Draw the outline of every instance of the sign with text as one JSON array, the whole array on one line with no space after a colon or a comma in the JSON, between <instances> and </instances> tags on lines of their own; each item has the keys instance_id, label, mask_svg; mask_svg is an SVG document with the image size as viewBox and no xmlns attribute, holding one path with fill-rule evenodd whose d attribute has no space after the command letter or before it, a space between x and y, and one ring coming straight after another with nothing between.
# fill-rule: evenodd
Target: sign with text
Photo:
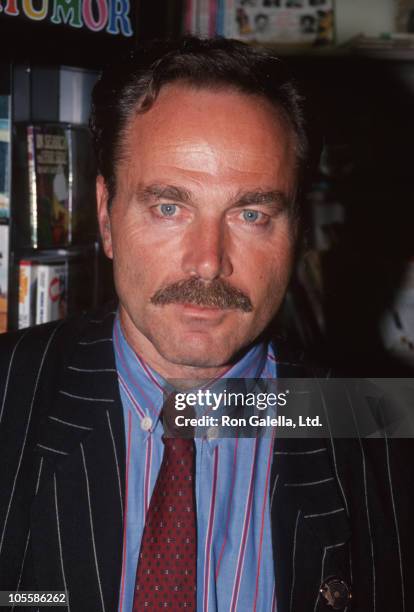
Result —
<instances>
[{"instance_id":1,"label":"sign with text","mask_svg":"<svg viewBox=\"0 0 414 612\"><path fill-rule=\"evenodd\" d=\"M86 30L92 32L103 32L115 36L130 37L134 34L132 25L130 0L0 0L0 16L29 20L33 22L44 22L54 25L65 25L73 28Z\"/></svg>"}]
</instances>

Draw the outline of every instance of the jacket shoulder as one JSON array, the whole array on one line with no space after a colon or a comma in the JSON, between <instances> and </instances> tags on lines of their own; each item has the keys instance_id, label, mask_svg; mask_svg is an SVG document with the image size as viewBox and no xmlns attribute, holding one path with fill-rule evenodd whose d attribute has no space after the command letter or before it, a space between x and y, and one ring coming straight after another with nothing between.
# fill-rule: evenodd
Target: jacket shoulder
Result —
<instances>
[{"instance_id":1,"label":"jacket shoulder","mask_svg":"<svg viewBox=\"0 0 414 612\"><path fill-rule=\"evenodd\" d=\"M278 378L328 378L332 376L332 372L330 368L301 347L292 342L282 334L272 337L272 342L276 359L277 374Z\"/></svg>"},{"instance_id":2,"label":"jacket shoulder","mask_svg":"<svg viewBox=\"0 0 414 612\"><path fill-rule=\"evenodd\" d=\"M110 317L92 312L70 318L0 335L0 424L2 410L4 411L5 405L16 404L22 405L22 399L29 388L34 390L45 381L48 385L50 381L56 380L82 337L89 333L88 330L102 329L103 325L95 325L102 319L109 331L113 321L113 312Z\"/></svg>"},{"instance_id":3,"label":"jacket shoulder","mask_svg":"<svg viewBox=\"0 0 414 612\"><path fill-rule=\"evenodd\" d=\"M99 311L89 313L0 335L0 424L3 430L8 416L13 420L27 413L31 412L35 398L46 392L51 393L82 338L95 333L104 333L111 334L113 322L113 312L103 314Z\"/></svg>"},{"instance_id":4,"label":"jacket shoulder","mask_svg":"<svg viewBox=\"0 0 414 612\"><path fill-rule=\"evenodd\" d=\"M10 370L16 367L20 368L24 367L29 370L45 356L45 350L53 348L56 343L60 344L64 341L68 342L85 327L86 322L83 316L76 318L48 323L17 331L5 333L0 335L0 384L4 382L4 378Z\"/></svg>"}]
</instances>

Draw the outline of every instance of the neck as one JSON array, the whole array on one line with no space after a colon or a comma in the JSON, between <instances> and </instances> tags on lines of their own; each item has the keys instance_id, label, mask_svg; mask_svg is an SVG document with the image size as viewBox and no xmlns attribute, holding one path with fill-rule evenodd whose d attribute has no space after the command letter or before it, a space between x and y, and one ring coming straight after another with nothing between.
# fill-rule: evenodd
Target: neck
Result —
<instances>
[{"instance_id":1,"label":"neck","mask_svg":"<svg viewBox=\"0 0 414 612\"><path fill-rule=\"evenodd\" d=\"M185 386L190 388L196 385L199 381L211 380L221 377L230 368L232 364L226 364L218 366L202 367L172 363L164 358L156 349L150 340L139 331L123 308L121 307L119 313L120 321L123 333L130 347L156 372L164 379L170 379L185 380Z\"/></svg>"}]
</instances>

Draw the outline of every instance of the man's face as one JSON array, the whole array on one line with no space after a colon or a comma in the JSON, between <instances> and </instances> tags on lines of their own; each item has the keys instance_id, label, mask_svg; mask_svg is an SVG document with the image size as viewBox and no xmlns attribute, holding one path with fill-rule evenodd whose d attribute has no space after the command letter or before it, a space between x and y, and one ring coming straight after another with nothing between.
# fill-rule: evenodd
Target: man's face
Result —
<instances>
[{"instance_id":1,"label":"man's face","mask_svg":"<svg viewBox=\"0 0 414 612\"><path fill-rule=\"evenodd\" d=\"M255 21L256 29L259 32L265 32L268 26L268 20L266 16L258 16Z\"/></svg>"},{"instance_id":2,"label":"man's face","mask_svg":"<svg viewBox=\"0 0 414 612\"><path fill-rule=\"evenodd\" d=\"M113 259L115 283L120 302L121 321L129 343L161 371L171 364L201 368L219 367L229 364L236 353L256 339L278 310L286 289L291 269L295 235L295 223L291 210L295 195L296 163L294 136L286 123L266 100L229 90L217 91L195 89L182 83L164 87L152 108L146 113L137 115L131 120L123 147L124 155L117 168L117 189L110 213L107 208L106 191L102 179L98 178L98 214L105 252Z\"/></svg>"}]
</instances>

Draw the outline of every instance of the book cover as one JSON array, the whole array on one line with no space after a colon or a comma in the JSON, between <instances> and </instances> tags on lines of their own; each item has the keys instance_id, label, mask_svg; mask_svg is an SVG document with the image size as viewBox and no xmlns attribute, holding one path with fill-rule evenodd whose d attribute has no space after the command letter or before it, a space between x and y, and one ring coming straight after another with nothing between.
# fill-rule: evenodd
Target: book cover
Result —
<instances>
[{"instance_id":1,"label":"book cover","mask_svg":"<svg viewBox=\"0 0 414 612\"><path fill-rule=\"evenodd\" d=\"M199 0L199 14L198 35L201 37L208 37L210 34L210 0Z\"/></svg>"},{"instance_id":2,"label":"book cover","mask_svg":"<svg viewBox=\"0 0 414 612\"><path fill-rule=\"evenodd\" d=\"M38 265L37 270L37 288L36 311L36 325L63 318L67 315L67 285L68 267L67 263L43 263Z\"/></svg>"},{"instance_id":3,"label":"book cover","mask_svg":"<svg viewBox=\"0 0 414 612\"><path fill-rule=\"evenodd\" d=\"M185 0L184 19L184 30L188 33L195 34L197 27L197 8L198 0Z\"/></svg>"},{"instance_id":4,"label":"book cover","mask_svg":"<svg viewBox=\"0 0 414 612\"><path fill-rule=\"evenodd\" d=\"M321 45L331 44L334 39L334 21L333 0L226 0L226 20L228 24L225 35L247 41L256 41L262 43Z\"/></svg>"},{"instance_id":5,"label":"book cover","mask_svg":"<svg viewBox=\"0 0 414 612\"><path fill-rule=\"evenodd\" d=\"M18 124L13 127L15 135L13 153L16 172L13 184L13 194L15 203L17 240L19 246L43 249L63 247L94 242L97 236L95 187L96 169L90 136L87 128L62 124Z\"/></svg>"},{"instance_id":6,"label":"book cover","mask_svg":"<svg viewBox=\"0 0 414 612\"><path fill-rule=\"evenodd\" d=\"M217 0L216 15L216 23L215 28L216 32L215 33L219 36L223 36L225 28L225 0Z\"/></svg>"},{"instance_id":7,"label":"book cover","mask_svg":"<svg viewBox=\"0 0 414 612\"><path fill-rule=\"evenodd\" d=\"M33 244L42 248L68 245L69 209L69 170L68 145L66 131L63 126L29 126L28 131L28 147L31 137L33 142L30 148L34 156L33 162L34 172L30 182L35 182L36 197L32 199L32 236Z\"/></svg>"},{"instance_id":8,"label":"book cover","mask_svg":"<svg viewBox=\"0 0 414 612\"><path fill-rule=\"evenodd\" d=\"M10 187L11 145L11 127L10 104L10 96L4 95L0 95L0 218L7 219L10 215Z\"/></svg>"},{"instance_id":9,"label":"book cover","mask_svg":"<svg viewBox=\"0 0 414 612\"><path fill-rule=\"evenodd\" d=\"M21 329L34 325L36 321L36 305L37 283L37 265L35 261L23 260L19 264L19 294L18 317L18 328Z\"/></svg>"},{"instance_id":10,"label":"book cover","mask_svg":"<svg viewBox=\"0 0 414 612\"><path fill-rule=\"evenodd\" d=\"M218 10L219 6L218 0L209 0L209 24L208 37L214 37L218 32Z\"/></svg>"},{"instance_id":11,"label":"book cover","mask_svg":"<svg viewBox=\"0 0 414 612\"><path fill-rule=\"evenodd\" d=\"M55 248L67 246L69 242L69 159L67 131L64 125L42 124L35 125L17 124L14 128L14 144L13 151L15 170L13 184L13 195L15 203L17 236L19 246L37 248Z\"/></svg>"},{"instance_id":12,"label":"book cover","mask_svg":"<svg viewBox=\"0 0 414 612\"><path fill-rule=\"evenodd\" d=\"M0 332L4 332L7 331L8 301L8 288L9 266L9 225L0 225Z\"/></svg>"},{"instance_id":13,"label":"book cover","mask_svg":"<svg viewBox=\"0 0 414 612\"><path fill-rule=\"evenodd\" d=\"M227 38L236 38L237 13L236 12L236 0L223 0L223 35Z\"/></svg>"}]
</instances>

